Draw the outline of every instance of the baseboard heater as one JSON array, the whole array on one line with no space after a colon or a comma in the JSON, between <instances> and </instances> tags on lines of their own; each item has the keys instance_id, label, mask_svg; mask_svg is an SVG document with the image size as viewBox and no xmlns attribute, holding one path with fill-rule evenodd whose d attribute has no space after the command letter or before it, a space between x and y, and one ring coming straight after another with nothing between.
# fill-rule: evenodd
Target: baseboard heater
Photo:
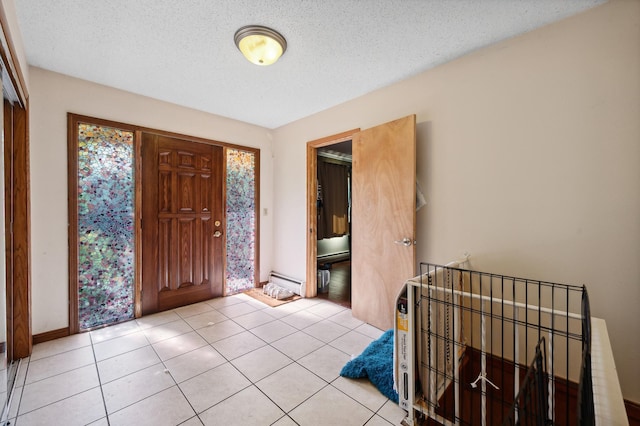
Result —
<instances>
[{"instance_id":1,"label":"baseboard heater","mask_svg":"<svg viewBox=\"0 0 640 426\"><path fill-rule=\"evenodd\" d=\"M269 276L269 282L274 284L280 287L290 290L296 294L304 297L306 290L306 285L305 281L295 278L284 275L277 272L272 271Z\"/></svg>"},{"instance_id":2,"label":"baseboard heater","mask_svg":"<svg viewBox=\"0 0 640 426\"><path fill-rule=\"evenodd\" d=\"M319 264L324 263L335 263L351 259L350 258L350 250L345 250L347 251L342 251L338 252L325 254L317 256L317 261Z\"/></svg>"}]
</instances>

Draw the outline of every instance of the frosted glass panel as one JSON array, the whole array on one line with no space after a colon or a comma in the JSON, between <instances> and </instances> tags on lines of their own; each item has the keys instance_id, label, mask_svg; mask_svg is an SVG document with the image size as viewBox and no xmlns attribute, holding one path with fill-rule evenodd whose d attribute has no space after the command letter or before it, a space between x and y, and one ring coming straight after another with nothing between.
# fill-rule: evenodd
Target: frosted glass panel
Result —
<instances>
[{"instance_id":1,"label":"frosted glass panel","mask_svg":"<svg viewBox=\"0 0 640 426\"><path fill-rule=\"evenodd\" d=\"M80 330L122 321L133 318L134 256L134 210L133 133L114 128L80 123L78 130L78 315Z\"/></svg>"},{"instance_id":2,"label":"frosted glass panel","mask_svg":"<svg viewBox=\"0 0 640 426\"><path fill-rule=\"evenodd\" d=\"M256 215L255 194L255 153L232 149L227 149L226 162L226 199L227 237L226 294L232 294L246 290L255 286Z\"/></svg>"}]
</instances>

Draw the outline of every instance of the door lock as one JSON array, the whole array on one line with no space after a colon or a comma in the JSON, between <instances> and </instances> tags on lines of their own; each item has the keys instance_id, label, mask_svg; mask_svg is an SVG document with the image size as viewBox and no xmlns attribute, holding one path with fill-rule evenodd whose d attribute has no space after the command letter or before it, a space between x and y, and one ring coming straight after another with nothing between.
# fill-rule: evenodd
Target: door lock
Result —
<instances>
[{"instance_id":1,"label":"door lock","mask_svg":"<svg viewBox=\"0 0 640 426\"><path fill-rule=\"evenodd\" d=\"M214 237L216 238L220 238L222 236L222 232L218 230L216 230L213 234Z\"/></svg>"}]
</instances>

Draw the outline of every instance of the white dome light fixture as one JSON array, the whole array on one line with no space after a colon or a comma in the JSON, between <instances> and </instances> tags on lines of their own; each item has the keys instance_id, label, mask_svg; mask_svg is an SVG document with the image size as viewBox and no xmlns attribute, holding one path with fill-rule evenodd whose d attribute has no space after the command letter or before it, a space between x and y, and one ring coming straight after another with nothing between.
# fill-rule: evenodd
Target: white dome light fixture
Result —
<instances>
[{"instance_id":1,"label":"white dome light fixture","mask_svg":"<svg viewBox=\"0 0 640 426\"><path fill-rule=\"evenodd\" d=\"M255 25L241 27L235 34L234 39L238 48L249 61L257 65L266 66L275 63L286 50L287 44L285 38L279 33L271 28Z\"/></svg>"}]
</instances>

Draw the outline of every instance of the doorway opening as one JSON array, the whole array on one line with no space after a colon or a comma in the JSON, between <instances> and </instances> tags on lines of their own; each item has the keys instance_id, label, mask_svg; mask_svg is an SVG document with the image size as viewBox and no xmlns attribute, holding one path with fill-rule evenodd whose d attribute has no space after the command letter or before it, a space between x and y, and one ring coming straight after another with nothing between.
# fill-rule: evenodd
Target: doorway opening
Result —
<instances>
[{"instance_id":1,"label":"doorway opening","mask_svg":"<svg viewBox=\"0 0 640 426\"><path fill-rule=\"evenodd\" d=\"M318 297L326 299L346 307L351 307L351 189L352 141L348 140L317 149L317 255L318 281L317 285Z\"/></svg>"},{"instance_id":2,"label":"doorway opening","mask_svg":"<svg viewBox=\"0 0 640 426\"><path fill-rule=\"evenodd\" d=\"M351 260L351 309L354 317L384 330L392 327L397 294L405 281L415 275L415 215L416 197L415 114L363 130L353 130L307 143L307 223L309 231L307 235L307 283L317 283L317 150L341 142L352 140L353 173ZM306 297L316 297L317 285L307 285Z\"/></svg>"},{"instance_id":3,"label":"doorway opening","mask_svg":"<svg viewBox=\"0 0 640 426\"><path fill-rule=\"evenodd\" d=\"M306 281L308 284L306 287L305 297L315 297L321 294L318 290L318 235L317 231L318 225L318 152L324 148L333 146L351 141L354 134L358 133L361 129L357 128L316 140L307 142L307 227L309 232L307 238L307 248ZM348 267L349 285L351 281L351 262L340 266ZM337 282L339 276L338 269L334 269L336 265L332 265L336 281Z\"/></svg>"}]
</instances>

